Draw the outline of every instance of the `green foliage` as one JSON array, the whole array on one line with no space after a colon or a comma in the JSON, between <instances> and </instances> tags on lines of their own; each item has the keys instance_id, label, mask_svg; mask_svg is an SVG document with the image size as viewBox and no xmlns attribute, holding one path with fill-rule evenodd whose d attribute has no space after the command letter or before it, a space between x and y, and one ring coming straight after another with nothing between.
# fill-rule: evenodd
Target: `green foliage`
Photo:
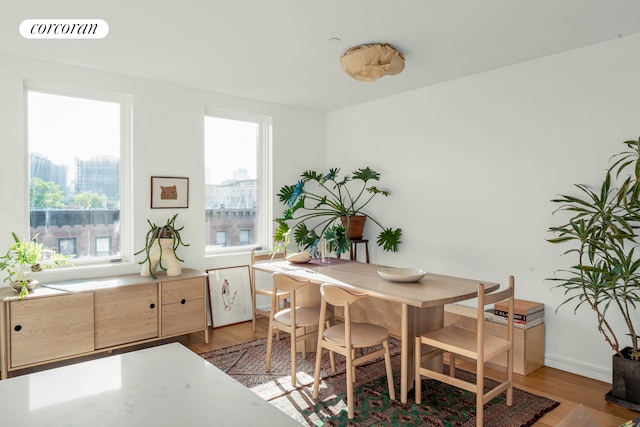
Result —
<instances>
[{"instance_id":1,"label":"green foliage","mask_svg":"<svg viewBox=\"0 0 640 427\"><path fill-rule=\"evenodd\" d=\"M282 216L274 220L278 225L274 235L276 246L273 252L284 249L290 242L292 237L298 246L307 249L317 245L321 236L326 239L331 251L339 255L348 251L350 246L346 228L339 219L343 216L364 215L382 229L376 241L384 250L396 252L401 241L401 229L385 228L372 216L363 210L376 195L389 196L389 192L370 185L368 181L379 181L381 175L370 167L358 170L349 175L339 176L340 168L331 168L327 174L316 171L304 171L296 184L283 186L278 193L279 200L285 207Z\"/></svg>"},{"instance_id":2,"label":"green foliage","mask_svg":"<svg viewBox=\"0 0 640 427\"><path fill-rule=\"evenodd\" d=\"M0 271L7 271L7 276L4 281L10 283L14 282L21 283L20 300L28 293L26 286L30 273L57 266L70 264L67 256L45 248L42 243L37 241L37 235L30 240L20 239L15 233L11 233L14 241L4 256L0 257Z\"/></svg>"},{"instance_id":3,"label":"green foliage","mask_svg":"<svg viewBox=\"0 0 640 427\"><path fill-rule=\"evenodd\" d=\"M82 192L84 193L79 193L74 196L73 199L74 204L85 207L90 208L104 208L108 197L104 194L99 194L92 192Z\"/></svg>"},{"instance_id":4,"label":"green foliage","mask_svg":"<svg viewBox=\"0 0 640 427\"><path fill-rule=\"evenodd\" d=\"M148 263L149 271L150 275L155 279L156 277L155 272L152 271L150 259L150 253L154 243L157 239L164 238L171 238L173 241L171 247L177 260L184 262L177 254L177 249L181 246L188 246L190 245L183 242L180 232L183 230L184 226L178 228L175 224L178 214L176 214L168 220L164 226L158 226L150 221L148 219L149 229L145 237L145 247L133 255L144 253L146 257L141 261L137 263L141 264ZM160 261L158 265L162 270L166 270L166 268L162 263L162 253L163 249L161 245L158 245L160 253Z\"/></svg>"},{"instance_id":5,"label":"green foliage","mask_svg":"<svg viewBox=\"0 0 640 427\"><path fill-rule=\"evenodd\" d=\"M64 193L55 182L46 182L39 178L31 178L30 183L30 208L63 208Z\"/></svg>"},{"instance_id":6,"label":"green foliage","mask_svg":"<svg viewBox=\"0 0 640 427\"><path fill-rule=\"evenodd\" d=\"M595 190L586 185L577 183L578 195L563 195L551 201L560 205L557 211L564 211L573 214L568 223L548 229L556 236L547 240L552 243L572 245L564 254L574 257L570 269L560 271L563 277L549 279L560 282L557 287L563 288L568 297L561 305L572 304L575 311L585 304L596 314L598 330L613 350L621 356L619 334L609 322L610 311L616 310L623 318L627 329L625 335L629 337L633 351L632 357L640 359L639 341L634 322L636 304L640 303L640 261L636 231L640 225L640 140L624 142L629 150L612 156L612 165L607 171L599 189Z\"/></svg>"}]
</instances>

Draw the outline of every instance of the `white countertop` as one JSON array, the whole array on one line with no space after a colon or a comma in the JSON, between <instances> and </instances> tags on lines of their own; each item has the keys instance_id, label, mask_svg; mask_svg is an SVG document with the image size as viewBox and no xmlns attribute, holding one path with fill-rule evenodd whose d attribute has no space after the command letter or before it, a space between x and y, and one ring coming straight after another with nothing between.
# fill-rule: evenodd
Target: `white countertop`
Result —
<instances>
[{"instance_id":1,"label":"white countertop","mask_svg":"<svg viewBox=\"0 0 640 427\"><path fill-rule=\"evenodd\" d=\"M296 421L179 343L164 345L16 377L0 381L0 425L8 427L31 427L60 426L75 427L176 426L180 427L201 426L242 426L259 425L300 426Z\"/></svg>"}]
</instances>

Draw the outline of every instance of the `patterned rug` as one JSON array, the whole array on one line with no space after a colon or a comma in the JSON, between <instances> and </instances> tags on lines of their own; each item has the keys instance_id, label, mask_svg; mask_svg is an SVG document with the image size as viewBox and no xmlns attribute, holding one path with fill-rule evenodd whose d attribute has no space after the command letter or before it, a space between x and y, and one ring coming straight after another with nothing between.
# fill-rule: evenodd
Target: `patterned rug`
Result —
<instances>
[{"instance_id":1,"label":"patterned rug","mask_svg":"<svg viewBox=\"0 0 640 427\"><path fill-rule=\"evenodd\" d=\"M382 360L359 366L356 373L355 406L355 419L349 420L347 416L345 363L343 358L336 354L337 373L330 373L328 355L324 352L318 400L312 399L313 377L315 366L315 352L310 352L304 360L298 352L297 362L297 388L291 385L289 354L290 341L286 335L278 341L274 340L271 373L264 372L267 339L260 339L252 342L204 353L202 357L253 391L297 420L304 426L429 426L466 427L475 426L475 394L432 380L422 380L423 404L416 405L411 390L407 404L389 399L384 364ZM495 398L485 406L484 423L486 427L507 427L530 426L547 412L555 408L559 403L547 398L514 388L514 404L510 408L506 406L504 394ZM396 396L399 400L399 372L400 368L399 343L395 338L391 343L392 359ZM472 373L457 369L458 377L474 378ZM487 385L493 384L493 380L487 379Z\"/></svg>"}]
</instances>

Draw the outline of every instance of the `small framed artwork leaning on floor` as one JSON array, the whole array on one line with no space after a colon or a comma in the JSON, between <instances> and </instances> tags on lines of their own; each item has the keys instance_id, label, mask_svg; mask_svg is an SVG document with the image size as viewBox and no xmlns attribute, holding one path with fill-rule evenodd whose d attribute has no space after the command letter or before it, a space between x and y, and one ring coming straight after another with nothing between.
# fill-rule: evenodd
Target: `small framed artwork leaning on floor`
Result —
<instances>
[{"instance_id":1,"label":"small framed artwork leaning on floor","mask_svg":"<svg viewBox=\"0 0 640 427\"><path fill-rule=\"evenodd\" d=\"M250 273L248 264L243 266L228 267L206 270L208 281L209 305L209 311L212 321L212 326L217 327L240 322L251 320L252 316Z\"/></svg>"}]
</instances>

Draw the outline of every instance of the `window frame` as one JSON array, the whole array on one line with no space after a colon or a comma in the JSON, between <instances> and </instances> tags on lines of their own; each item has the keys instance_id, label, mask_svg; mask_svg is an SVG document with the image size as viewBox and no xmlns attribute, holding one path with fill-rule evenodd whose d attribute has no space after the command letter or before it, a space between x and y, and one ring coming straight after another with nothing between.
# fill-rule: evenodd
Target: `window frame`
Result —
<instances>
[{"instance_id":1,"label":"window frame","mask_svg":"<svg viewBox=\"0 0 640 427\"><path fill-rule=\"evenodd\" d=\"M133 212L132 131L133 96L116 92L96 90L37 81L24 80L23 86L25 129L25 148L26 166L25 171L26 183L30 182L30 147L28 130L29 112L28 98L29 92L36 92L53 95L77 98L87 100L116 103L120 105L120 201L119 223L120 235L120 255L99 256L95 255L80 259L74 259L74 266L91 267L102 267L108 265L133 263ZM30 204L29 185L26 186L25 210L29 218L30 210ZM30 235L30 221L26 222L26 235Z\"/></svg>"},{"instance_id":2,"label":"window frame","mask_svg":"<svg viewBox=\"0 0 640 427\"><path fill-rule=\"evenodd\" d=\"M259 248L272 250L273 244L273 200L272 147L272 117L268 116L213 108L205 108L203 119L203 152L205 149L206 139L204 133L206 117L210 117L255 123L258 127L257 170L257 213L258 219L255 225L256 244L219 247L210 245L205 245L205 257L223 253L244 252L249 248ZM207 165L203 164L203 171Z\"/></svg>"}]
</instances>

